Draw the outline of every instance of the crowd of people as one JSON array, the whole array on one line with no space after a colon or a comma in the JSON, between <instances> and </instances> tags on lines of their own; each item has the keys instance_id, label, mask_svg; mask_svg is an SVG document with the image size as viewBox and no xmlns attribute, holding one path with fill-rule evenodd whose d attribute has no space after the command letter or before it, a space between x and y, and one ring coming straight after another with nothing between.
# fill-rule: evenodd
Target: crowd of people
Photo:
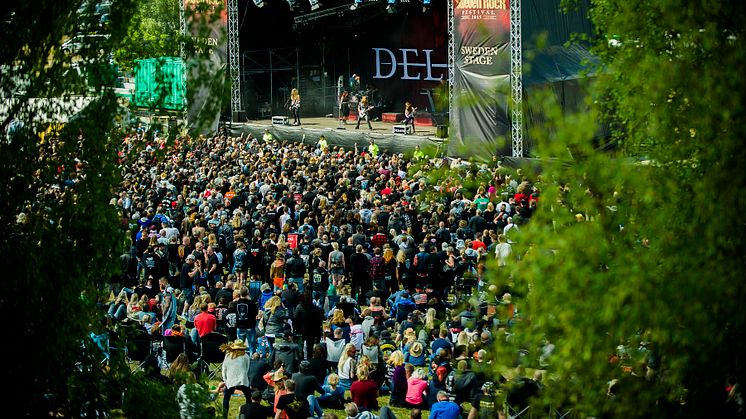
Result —
<instances>
[{"instance_id":1,"label":"crowd of people","mask_svg":"<svg viewBox=\"0 0 746 419\"><path fill-rule=\"evenodd\" d=\"M217 333L225 336L221 391L226 415L232 395L238 390L246 396L242 417L306 418L323 416L326 409L344 410L349 418L396 417L388 406L379 406L378 397L389 394L389 406L408 407L413 418L428 410L431 418L498 417L494 394L500 383L489 377L490 346L507 335L521 314L508 289L486 283L486 269L498 270L516 261L520 226L532 216L540 199L537 186L497 165L477 165L450 158L427 156L419 148L410 159L371 145L362 149L328 145L325 139L313 144L282 142L270 137L232 136L222 132L210 137L178 139L172 144L135 133L124 138L120 155L124 182L111 201L122 213L122 225L131 231L132 247L121 256L122 275L112 280L115 297L107 311L115 322L135 322L155 336L184 335L186 358L194 363L205 335ZM441 177L429 176L440 168Z\"/></svg>"}]
</instances>

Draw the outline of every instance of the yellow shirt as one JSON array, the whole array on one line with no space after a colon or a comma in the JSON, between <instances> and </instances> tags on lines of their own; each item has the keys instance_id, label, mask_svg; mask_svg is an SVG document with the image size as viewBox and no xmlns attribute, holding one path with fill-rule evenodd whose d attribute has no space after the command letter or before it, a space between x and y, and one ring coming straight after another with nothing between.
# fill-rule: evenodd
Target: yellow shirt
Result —
<instances>
[{"instance_id":1,"label":"yellow shirt","mask_svg":"<svg viewBox=\"0 0 746 419\"><path fill-rule=\"evenodd\" d=\"M379 152L379 146L376 144L372 144L368 146L368 151L373 157L377 157L377 156Z\"/></svg>"}]
</instances>

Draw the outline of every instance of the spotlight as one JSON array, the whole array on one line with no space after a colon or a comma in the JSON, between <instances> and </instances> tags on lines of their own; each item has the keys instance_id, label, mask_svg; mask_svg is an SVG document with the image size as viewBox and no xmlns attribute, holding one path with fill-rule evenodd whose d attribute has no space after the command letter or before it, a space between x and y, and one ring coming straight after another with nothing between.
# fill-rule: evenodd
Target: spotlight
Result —
<instances>
[{"instance_id":1,"label":"spotlight","mask_svg":"<svg viewBox=\"0 0 746 419\"><path fill-rule=\"evenodd\" d=\"M390 13L392 14L397 13L396 0L387 0L388 4L386 10Z\"/></svg>"},{"instance_id":2,"label":"spotlight","mask_svg":"<svg viewBox=\"0 0 746 419\"><path fill-rule=\"evenodd\" d=\"M294 11L298 11L299 9L299 5L296 0L287 0L287 2L289 5L291 10Z\"/></svg>"},{"instance_id":3,"label":"spotlight","mask_svg":"<svg viewBox=\"0 0 746 419\"><path fill-rule=\"evenodd\" d=\"M309 0L310 6L311 6L311 10L314 11L320 8L321 7L321 3L317 0Z\"/></svg>"},{"instance_id":4,"label":"spotlight","mask_svg":"<svg viewBox=\"0 0 746 419\"><path fill-rule=\"evenodd\" d=\"M362 5L363 0L355 0L354 4L350 7L350 10L355 10L361 5Z\"/></svg>"},{"instance_id":5,"label":"spotlight","mask_svg":"<svg viewBox=\"0 0 746 419\"><path fill-rule=\"evenodd\" d=\"M431 1L432 0L424 0L422 1L423 7L423 13L427 13L430 11Z\"/></svg>"},{"instance_id":6,"label":"spotlight","mask_svg":"<svg viewBox=\"0 0 746 419\"><path fill-rule=\"evenodd\" d=\"M253 0L254 4L259 8L262 8L264 5L264 1L262 0Z\"/></svg>"}]
</instances>

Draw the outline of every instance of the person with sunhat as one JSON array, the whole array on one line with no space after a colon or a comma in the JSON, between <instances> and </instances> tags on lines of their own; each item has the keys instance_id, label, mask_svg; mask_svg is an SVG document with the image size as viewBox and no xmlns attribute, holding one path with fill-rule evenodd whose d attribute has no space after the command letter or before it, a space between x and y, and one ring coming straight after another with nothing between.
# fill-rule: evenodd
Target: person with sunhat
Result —
<instances>
[{"instance_id":1,"label":"person with sunhat","mask_svg":"<svg viewBox=\"0 0 746 419\"><path fill-rule=\"evenodd\" d=\"M246 352L247 346L243 340L235 340L235 341L221 345L220 350L226 353L222 366L222 377L225 384L225 388L223 394L223 416L227 418L231 396L236 390L240 390L248 400L251 394L250 388L250 384L248 376L250 359Z\"/></svg>"}]
</instances>

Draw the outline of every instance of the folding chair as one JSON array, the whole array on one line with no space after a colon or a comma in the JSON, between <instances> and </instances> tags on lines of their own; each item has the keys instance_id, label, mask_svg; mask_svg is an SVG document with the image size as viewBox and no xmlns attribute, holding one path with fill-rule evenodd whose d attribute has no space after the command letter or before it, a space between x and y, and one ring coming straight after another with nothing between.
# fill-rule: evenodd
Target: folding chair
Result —
<instances>
[{"instance_id":1,"label":"folding chair","mask_svg":"<svg viewBox=\"0 0 746 419\"><path fill-rule=\"evenodd\" d=\"M569 409L563 413L554 407L550 407L550 416L553 418L560 419L564 419L569 418L571 413L573 409Z\"/></svg>"},{"instance_id":2,"label":"folding chair","mask_svg":"<svg viewBox=\"0 0 746 419\"><path fill-rule=\"evenodd\" d=\"M215 379L221 372L221 368L225 355L220 349L220 346L228 342L228 337L216 332L212 332L200 338L200 355L198 361L198 369L201 374L207 372L210 379Z\"/></svg>"},{"instance_id":3,"label":"folding chair","mask_svg":"<svg viewBox=\"0 0 746 419\"><path fill-rule=\"evenodd\" d=\"M507 415L507 419L525 419L530 418L530 406L522 407L524 408L518 407L513 407L506 403L505 407L505 411Z\"/></svg>"},{"instance_id":4,"label":"folding chair","mask_svg":"<svg viewBox=\"0 0 746 419\"><path fill-rule=\"evenodd\" d=\"M185 337L181 336L163 336L163 349L165 353L166 362L169 364L173 362L177 358L179 354L186 353L186 346Z\"/></svg>"},{"instance_id":5,"label":"folding chair","mask_svg":"<svg viewBox=\"0 0 746 419\"><path fill-rule=\"evenodd\" d=\"M126 351L126 357L129 362L138 362L135 371L142 369L149 357L153 356L152 337L144 330L134 329L131 333L127 340Z\"/></svg>"}]
</instances>

